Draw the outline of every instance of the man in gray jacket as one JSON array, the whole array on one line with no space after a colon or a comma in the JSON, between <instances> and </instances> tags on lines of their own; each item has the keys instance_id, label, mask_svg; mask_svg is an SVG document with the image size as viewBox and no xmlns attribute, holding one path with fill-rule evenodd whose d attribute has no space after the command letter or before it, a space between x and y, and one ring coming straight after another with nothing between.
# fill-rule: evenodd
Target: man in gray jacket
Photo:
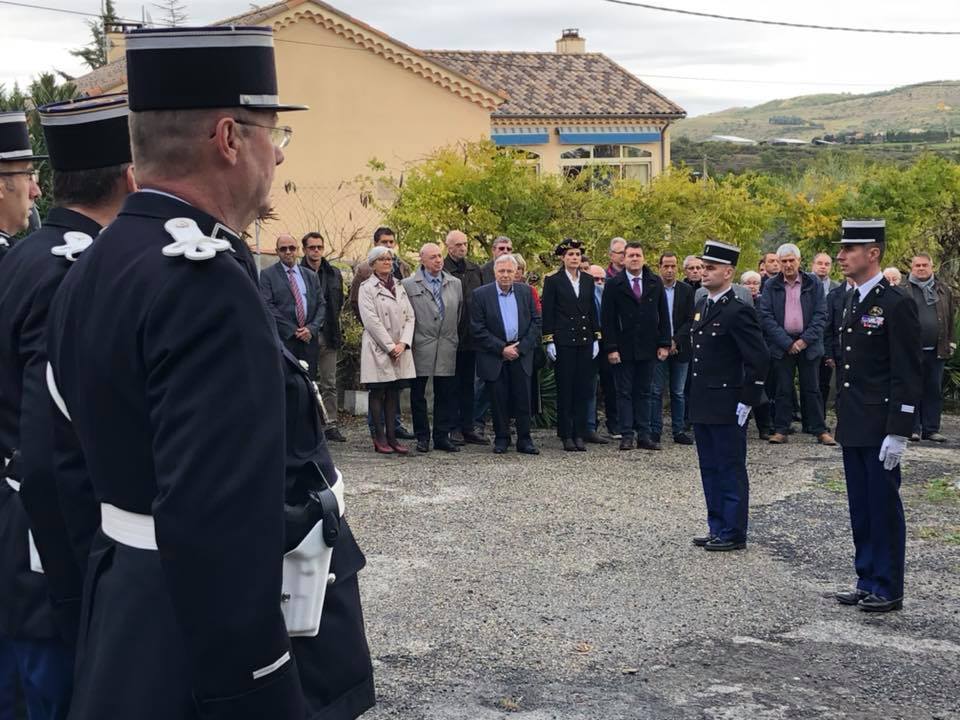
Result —
<instances>
[{"instance_id":1,"label":"man in gray jacket","mask_svg":"<svg viewBox=\"0 0 960 720\"><path fill-rule=\"evenodd\" d=\"M463 304L461 281L443 270L444 260L439 246L429 242L420 249L420 267L413 276L401 281L415 314L415 328L412 348L416 372L411 391L411 404L414 430L417 440L417 451L425 453L430 449L430 429L425 392L428 380L433 377L433 444L435 448L449 452L459 452L459 447L451 442L449 435L454 429L456 390L455 374L459 335L458 330Z\"/></svg>"}]
</instances>

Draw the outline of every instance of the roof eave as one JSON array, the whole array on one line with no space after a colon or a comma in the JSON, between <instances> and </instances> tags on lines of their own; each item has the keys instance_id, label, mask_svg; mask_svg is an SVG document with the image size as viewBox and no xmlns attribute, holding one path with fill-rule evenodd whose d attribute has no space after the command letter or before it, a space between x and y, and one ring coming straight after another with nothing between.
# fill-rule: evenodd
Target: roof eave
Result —
<instances>
[{"instance_id":1,"label":"roof eave","mask_svg":"<svg viewBox=\"0 0 960 720\"><path fill-rule=\"evenodd\" d=\"M526 119L540 120L555 119L591 119L595 120L614 119L682 119L686 117L686 112L674 113L642 113L620 114L611 113L591 114L508 114L495 112L490 115L495 119L521 120Z\"/></svg>"}]
</instances>

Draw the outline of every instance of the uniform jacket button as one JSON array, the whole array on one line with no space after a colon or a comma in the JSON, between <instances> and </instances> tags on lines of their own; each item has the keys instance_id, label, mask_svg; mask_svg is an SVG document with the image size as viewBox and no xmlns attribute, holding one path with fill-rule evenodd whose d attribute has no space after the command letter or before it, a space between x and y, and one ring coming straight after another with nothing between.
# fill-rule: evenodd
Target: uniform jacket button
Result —
<instances>
[{"instance_id":1,"label":"uniform jacket button","mask_svg":"<svg viewBox=\"0 0 960 720\"><path fill-rule=\"evenodd\" d=\"M850 387L850 383L849 382L845 382L844 385L845 388L849 388Z\"/></svg>"},{"instance_id":2,"label":"uniform jacket button","mask_svg":"<svg viewBox=\"0 0 960 720\"><path fill-rule=\"evenodd\" d=\"M335 583L336 581L336 577L335 573L329 573L327 579L327 585L331 585Z\"/></svg>"}]
</instances>

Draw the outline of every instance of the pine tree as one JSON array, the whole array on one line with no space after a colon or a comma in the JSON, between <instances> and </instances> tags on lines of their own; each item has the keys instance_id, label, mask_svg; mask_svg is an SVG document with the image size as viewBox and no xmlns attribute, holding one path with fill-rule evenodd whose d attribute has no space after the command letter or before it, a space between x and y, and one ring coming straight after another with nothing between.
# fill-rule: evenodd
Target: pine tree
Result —
<instances>
[{"instance_id":1,"label":"pine tree","mask_svg":"<svg viewBox=\"0 0 960 720\"><path fill-rule=\"evenodd\" d=\"M91 33L91 40L88 46L69 51L73 56L81 58L86 65L92 70L102 67L107 64L107 50L106 27L118 21L113 0L104 0L103 8L99 19L86 21Z\"/></svg>"}]
</instances>

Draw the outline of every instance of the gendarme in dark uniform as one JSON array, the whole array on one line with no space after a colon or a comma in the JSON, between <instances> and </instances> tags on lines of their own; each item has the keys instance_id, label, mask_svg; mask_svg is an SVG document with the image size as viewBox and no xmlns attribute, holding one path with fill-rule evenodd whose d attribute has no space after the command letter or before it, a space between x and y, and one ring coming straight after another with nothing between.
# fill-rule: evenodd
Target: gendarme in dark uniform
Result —
<instances>
[{"instance_id":1,"label":"gendarme in dark uniform","mask_svg":"<svg viewBox=\"0 0 960 720\"><path fill-rule=\"evenodd\" d=\"M45 705L43 717L65 717L68 708L83 575L86 565L77 555L70 533L84 527L84 521L67 525L63 513L87 513L86 526L99 525L99 510L86 495L85 502L58 495L54 457L54 410L46 384L47 353L46 326L50 301L68 270L101 230L101 224L86 212L102 218L114 215L128 188L126 173L131 159L127 120L127 104L124 96L110 96L100 99L61 103L39 109L54 178L55 202L42 227L11 249L0 271L0 444L16 450L16 459L7 470L7 482L0 489L0 497L17 487L20 496L4 498L0 530L17 550L3 543L2 565L16 564L16 579L0 578L0 607L12 617L33 618L10 635L20 641L18 651L30 658L20 663L25 692L33 717L36 703ZM28 549L28 516L31 533Z\"/></svg>"},{"instance_id":2,"label":"gendarme in dark uniform","mask_svg":"<svg viewBox=\"0 0 960 720\"><path fill-rule=\"evenodd\" d=\"M564 450L586 451L585 440L587 433L587 414L589 395L595 391L594 380L595 367L593 360L599 349L600 330L592 275L579 270L582 243L567 238L555 248L555 255L563 259L571 250L571 261L575 257L577 265L573 279L564 265L555 273L544 278L542 302L543 341L548 355L555 363L558 417L558 433L563 442Z\"/></svg>"},{"instance_id":3,"label":"gendarme in dark uniform","mask_svg":"<svg viewBox=\"0 0 960 720\"><path fill-rule=\"evenodd\" d=\"M141 191L128 196L118 217L70 270L51 306L48 333L51 394L62 413L71 417L103 519L87 568L71 720L100 720L104 718L238 720L303 720L306 706L281 607L284 540L285 415L282 358L274 322L260 299L251 252L238 233L269 203L267 192L290 131L276 125L278 101L271 29L256 26L135 30L127 35L126 53L131 135ZM172 165L167 144L192 143L189 158ZM187 125L182 134L163 129L170 116ZM211 113L157 113L210 108Z\"/></svg>"},{"instance_id":4,"label":"gendarme in dark uniform","mask_svg":"<svg viewBox=\"0 0 960 720\"><path fill-rule=\"evenodd\" d=\"M747 535L749 487L746 465L746 424L750 410L760 402L768 369L769 357L755 310L737 298L731 285L732 273L727 281L708 289L708 295L697 304L691 329L692 355L690 419L693 425L707 510L708 536L694 538L694 544L712 552L745 549ZM734 269L739 258L739 248L714 241L707 241L702 258L705 265L703 286L714 282L713 276L723 268Z\"/></svg>"},{"instance_id":5,"label":"gendarme in dark uniform","mask_svg":"<svg viewBox=\"0 0 960 720\"><path fill-rule=\"evenodd\" d=\"M0 181L5 185L5 191L0 199L0 262L14 244L13 236L28 229L31 217L35 214L32 202L41 195L32 163L46 159L45 155L36 155L32 148L25 112L21 110L0 112Z\"/></svg>"},{"instance_id":6,"label":"gendarme in dark uniform","mask_svg":"<svg viewBox=\"0 0 960 720\"><path fill-rule=\"evenodd\" d=\"M353 720L375 705L373 668L366 639L357 573L365 566L365 558L355 539L345 516L341 513L331 559L319 630L315 636L298 636L291 639L293 649L311 720ZM286 463L287 551L296 546L304 531L299 528L299 510L307 500L305 493L316 481L317 471L334 489L339 484L342 499L344 481L331 458L324 434L322 417L315 384L301 363L284 347L284 360L286 419Z\"/></svg>"},{"instance_id":7,"label":"gendarme in dark uniform","mask_svg":"<svg viewBox=\"0 0 960 720\"><path fill-rule=\"evenodd\" d=\"M899 489L901 480L900 459L910 437L921 388L921 330L916 305L908 293L890 285L880 271L886 227L883 220L843 220L839 263L846 277L858 284L847 295L834 354L837 358L837 442L842 446L850 516L855 549L856 589L836 594L838 602L874 612L897 610L902 607L906 527Z\"/></svg>"}]
</instances>

